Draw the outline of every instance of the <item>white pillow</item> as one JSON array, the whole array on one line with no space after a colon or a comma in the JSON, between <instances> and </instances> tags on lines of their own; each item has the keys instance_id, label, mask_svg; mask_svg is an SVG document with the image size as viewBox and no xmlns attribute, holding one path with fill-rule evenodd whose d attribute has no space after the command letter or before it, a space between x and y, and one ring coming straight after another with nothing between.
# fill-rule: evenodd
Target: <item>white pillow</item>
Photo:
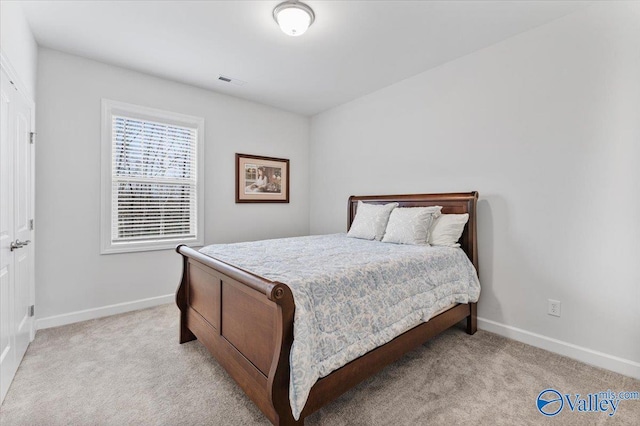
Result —
<instances>
[{"instance_id":1,"label":"white pillow","mask_svg":"<svg viewBox=\"0 0 640 426\"><path fill-rule=\"evenodd\" d=\"M422 245L428 245L429 230L436 215L439 215L441 207L414 207L412 208L396 208L391 213L382 242L403 244Z\"/></svg>"},{"instance_id":2,"label":"white pillow","mask_svg":"<svg viewBox=\"0 0 640 426\"><path fill-rule=\"evenodd\" d=\"M430 231L429 244L437 246L459 247L458 241L462 234L469 217L469 214L465 213L466 214L443 214L434 220Z\"/></svg>"},{"instance_id":3,"label":"white pillow","mask_svg":"<svg viewBox=\"0 0 640 426\"><path fill-rule=\"evenodd\" d=\"M355 217L347 236L357 238L372 240L381 240L384 234L390 214L394 208L398 206L398 203L391 203L383 205L368 204L358 200L358 204Z\"/></svg>"}]
</instances>

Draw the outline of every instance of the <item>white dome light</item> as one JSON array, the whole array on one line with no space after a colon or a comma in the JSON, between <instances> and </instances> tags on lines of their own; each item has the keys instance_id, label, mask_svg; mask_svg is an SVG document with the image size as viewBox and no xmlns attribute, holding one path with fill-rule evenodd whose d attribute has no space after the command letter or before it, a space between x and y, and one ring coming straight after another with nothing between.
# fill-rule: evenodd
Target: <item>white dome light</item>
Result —
<instances>
[{"instance_id":1,"label":"white dome light","mask_svg":"<svg viewBox=\"0 0 640 426\"><path fill-rule=\"evenodd\" d=\"M298 36L304 34L308 28L315 20L315 15L312 9L306 4L295 1L286 1L275 7L273 13L274 18L284 33L291 36Z\"/></svg>"}]
</instances>

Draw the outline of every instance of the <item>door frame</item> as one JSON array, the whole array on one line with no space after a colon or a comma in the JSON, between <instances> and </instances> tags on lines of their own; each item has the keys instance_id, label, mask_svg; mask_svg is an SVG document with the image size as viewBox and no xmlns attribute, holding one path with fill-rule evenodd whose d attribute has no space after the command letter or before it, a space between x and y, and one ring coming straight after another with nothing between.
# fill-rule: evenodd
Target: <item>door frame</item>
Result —
<instances>
[{"instance_id":1,"label":"door frame","mask_svg":"<svg viewBox=\"0 0 640 426\"><path fill-rule=\"evenodd\" d=\"M36 134L36 125L35 121L36 115L35 102L33 96L24 84L11 64L4 52L0 49L0 69L4 70L17 90L26 100L29 105L31 111L30 124L30 132ZM37 224L35 216L35 141L30 146L30 166L31 170L30 183L30 218ZM35 306L35 259L36 231L35 224L31 234L31 239L32 243L27 247L31 252L31 257L33 264L31 268L32 275L30 280L28 292L29 292L29 304ZM36 330L35 314L31 319L30 324L30 341L34 341Z\"/></svg>"}]
</instances>

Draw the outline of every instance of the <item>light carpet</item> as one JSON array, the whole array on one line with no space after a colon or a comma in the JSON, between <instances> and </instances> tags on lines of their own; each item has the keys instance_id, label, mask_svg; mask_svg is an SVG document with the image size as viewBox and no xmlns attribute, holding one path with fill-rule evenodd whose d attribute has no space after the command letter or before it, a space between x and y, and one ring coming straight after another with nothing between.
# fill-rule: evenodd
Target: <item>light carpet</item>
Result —
<instances>
[{"instance_id":1,"label":"light carpet","mask_svg":"<svg viewBox=\"0 0 640 426\"><path fill-rule=\"evenodd\" d=\"M197 340L183 345L178 344L179 311L172 304L159 307L40 331L29 348L0 411L0 424L44 426L69 425L265 425L270 424ZM469 337L462 328L453 328L415 350L306 419L307 425L445 425L468 424L493 425L532 425L543 424L566 425L640 425L640 401L622 401L615 415L571 412L566 406L556 417L546 418L536 409L536 398L543 389L552 388L568 393L585 395L602 391L640 391L640 381L594 367L483 331Z\"/></svg>"}]
</instances>

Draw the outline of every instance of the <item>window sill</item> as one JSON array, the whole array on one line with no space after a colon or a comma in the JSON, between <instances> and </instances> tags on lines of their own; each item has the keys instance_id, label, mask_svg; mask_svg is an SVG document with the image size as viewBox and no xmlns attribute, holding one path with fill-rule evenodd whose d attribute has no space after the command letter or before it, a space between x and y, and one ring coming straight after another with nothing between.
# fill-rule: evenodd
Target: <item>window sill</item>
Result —
<instances>
[{"instance_id":1,"label":"window sill","mask_svg":"<svg viewBox=\"0 0 640 426\"><path fill-rule=\"evenodd\" d=\"M156 241L135 242L123 243L115 243L111 244L107 247L102 247L100 254L102 255L152 251L175 249L179 244L186 244L193 248L198 247L202 247L204 244L202 239L195 239L180 239Z\"/></svg>"}]
</instances>

